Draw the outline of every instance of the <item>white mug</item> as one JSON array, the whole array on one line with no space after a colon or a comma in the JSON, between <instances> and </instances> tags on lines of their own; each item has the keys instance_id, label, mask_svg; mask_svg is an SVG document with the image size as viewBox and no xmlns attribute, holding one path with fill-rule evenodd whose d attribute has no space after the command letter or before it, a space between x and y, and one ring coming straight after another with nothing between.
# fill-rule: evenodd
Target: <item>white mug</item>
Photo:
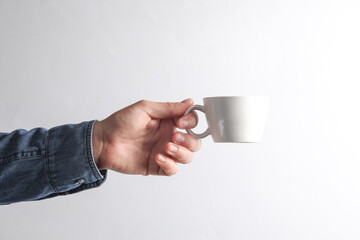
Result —
<instances>
[{"instance_id":1,"label":"white mug","mask_svg":"<svg viewBox=\"0 0 360 240\"><path fill-rule=\"evenodd\" d=\"M262 96L223 96L221 97L207 97L203 99L204 105L193 105L186 111L184 115L196 110L204 112L207 120L208 127L205 132L198 134L189 129L186 130L188 133L197 138L204 138L209 135L211 135L214 142L232 142L247 143L260 142L261 140L267 117L269 105L269 98Z\"/></svg>"}]
</instances>

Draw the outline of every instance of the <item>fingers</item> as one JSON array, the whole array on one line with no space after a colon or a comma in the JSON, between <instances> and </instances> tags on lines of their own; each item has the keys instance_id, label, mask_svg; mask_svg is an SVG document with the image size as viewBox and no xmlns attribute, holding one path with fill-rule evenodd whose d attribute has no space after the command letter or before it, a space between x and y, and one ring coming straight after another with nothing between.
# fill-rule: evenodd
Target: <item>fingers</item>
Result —
<instances>
[{"instance_id":1,"label":"fingers","mask_svg":"<svg viewBox=\"0 0 360 240\"><path fill-rule=\"evenodd\" d=\"M152 118L159 118L157 119L169 118L179 116L183 114L194 102L193 99L187 99L181 102L154 102L146 100L142 100L137 103L140 108L144 111Z\"/></svg>"},{"instance_id":2,"label":"fingers","mask_svg":"<svg viewBox=\"0 0 360 240\"><path fill-rule=\"evenodd\" d=\"M181 129L190 129L196 127L196 126L198 122L198 117L195 111L190 113L185 115L178 119L176 123L176 126Z\"/></svg>"},{"instance_id":3,"label":"fingers","mask_svg":"<svg viewBox=\"0 0 360 240\"><path fill-rule=\"evenodd\" d=\"M169 176L173 175L177 173L178 167L173 159L170 158L161 154L157 154L155 158L157 163L161 169L163 173L167 176ZM160 175L162 175L161 173L160 171Z\"/></svg>"},{"instance_id":4,"label":"fingers","mask_svg":"<svg viewBox=\"0 0 360 240\"><path fill-rule=\"evenodd\" d=\"M201 140L197 139L190 135L179 132L173 135L173 142L169 142L165 145L165 149L166 153L170 155L171 158L162 154L157 154L155 159L161 170L158 175L165 175L170 176L176 174L178 169L176 162L182 163L183 164L187 164L191 162L193 158L193 152L198 151L201 146Z\"/></svg>"},{"instance_id":5,"label":"fingers","mask_svg":"<svg viewBox=\"0 0 360 240\"><path fill-rule=\"evenodd\" d=\"M193 157L193 152L186 148L177 144L169 142L169 143L166 144L165 149L166 152L179 162L185 164L189 163L192 161Z\"/></svg>"},{"instance_id":6,"label":"fingers","mask_svg":"<svg viewBox=\"0 0 360 240\"><path fill-rule=\"evenodd\" d=\"M173 142L178 144L188 149L193 152L199 151L201 147L201 139L198 139L188 134L180 132L177 132L173 135L172 140Z\"/></svg>"}]
</instances>

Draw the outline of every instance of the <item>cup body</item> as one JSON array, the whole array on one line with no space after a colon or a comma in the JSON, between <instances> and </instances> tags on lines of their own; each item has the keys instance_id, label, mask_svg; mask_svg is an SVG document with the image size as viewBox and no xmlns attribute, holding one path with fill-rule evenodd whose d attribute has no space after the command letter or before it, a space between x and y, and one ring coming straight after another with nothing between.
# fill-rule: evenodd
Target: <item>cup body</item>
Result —
<instances>
[{"instance_id":1,"label":"cup body","mask_svg":"<svg viewBox=\"0 0 360 240\"><path fill-rule=\"evenodd\" d=\"M245 143L260 142L261 140L267 117L269 105L269 98L261 96L228 96L224 97L207 97L203 99L205 111L206 119L214 142L240 142Z\"/></svg>"}]
</instances>

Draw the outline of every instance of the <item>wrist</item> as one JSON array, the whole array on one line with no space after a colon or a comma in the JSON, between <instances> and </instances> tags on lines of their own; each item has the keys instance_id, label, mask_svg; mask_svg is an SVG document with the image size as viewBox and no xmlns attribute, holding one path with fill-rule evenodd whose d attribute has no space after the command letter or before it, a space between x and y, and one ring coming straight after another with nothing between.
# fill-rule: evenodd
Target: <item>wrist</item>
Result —
<instances>
[{"instance_id":1,"label":"wrist","mask_svg":"<svg viewBox=\"0 0 360 240\"><path fill-rule=\"evenodd\" d=\"M102 123L101 121L97 121L96 123L95 121L93 128L92 141L93 155L95 163L97 166L99 170L103 170L104 168L102 165L101 158L101 154L103 147L103 138L102 127Z\"/></svg>"}]
</instances>

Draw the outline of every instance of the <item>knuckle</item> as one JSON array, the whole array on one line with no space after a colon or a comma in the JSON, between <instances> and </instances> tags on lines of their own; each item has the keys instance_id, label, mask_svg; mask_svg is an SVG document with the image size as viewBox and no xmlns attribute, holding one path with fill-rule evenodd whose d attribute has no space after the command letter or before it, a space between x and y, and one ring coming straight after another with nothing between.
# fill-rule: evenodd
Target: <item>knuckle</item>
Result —
<instances>
[{"instance_id":1,"label":"knuckle","mask_svg":"<svg viewBox=\"0 0 360 240\"><path fill-rule=\"evenodd\" d=\"M196 142L196 138L189 134L186 134L186 142L188 146L192 146L191 145L195 140Z\"/></svg>"},{"instance_id":2,"label":"knuckle","mask_svg":"<svg viewBox=\"0 0 360 240\"><path fill-rule=\"evenodd\" d=\"M188 136L189 139L187 140L187 144L191 150L191 151L195 152L200 150L201 146L201 139L198 139L190 135L191 136Z\"/></svg>"},{"instance_id":3,"label":"knuckle","mask_svg":"<svg viewBox=\"0 0 360 240\"><path fill-rule=\"evenodd\" d=\"M164 170L165 175L167 176L171 176L177 173L177 169L178 170L176 165L172 165L170 166L169 166L165 169Z\"/></svg>"},{"instance_id":4,"label":"knuckle","mask_svg":"<svg viewBox=\"0 0 360 240\"><path fill-rule=\"evenodd\" d=\"M178 158L179 160L180 161L185 164L191 163L193 158L193 153L190 151L187 152L189 153L183 154Z\"/></svg>"},{"instance_id":5,"label":"knuckle","mask_svg":"<svg viewBox=\"0 0 360 240\"><path fill-rule=\"evenodd\" d=\"M192 162L192 157L187 159L182 163L187 164L188 164Z\"/></svg>"},{"instance_id":6,"label":"knuckle","mask_svg":"<svg viewBox=\"0 0 360 240\"><path fill-rule=\"evenodd\" d=\"M193 121L196 120L197 116L195 112L190 112L192 113L189 113L183 116L182 119L189 121Z\"/></svg>"},{"instance_id":7,"label":"knuckle","mask_svg":"<svg viewBox=\"0 0 360 240\"><path fill-rule=\"evenodd\" d=\"M192 112L191 115L192 113L192 121L196 122L194 123L197 124L198 122L198 116L196 112Z\"/></svg>"},{"instance_id":8,"label":"knuckle","mask_svg":"<svg viewBox=\"0 0 360 240\"><path fill-rule=\"evenodd\" d=\"M171 176L176 174L178 169L176 168L172 168L167 174L167 176Z\"/></svg>"},{"instance_id":9,"label":"knuckle","mask_svg":"<svg viewBox=\"0 0 360 240\"><path fill-rule=\"evenodd\" d=\"M171 111L174 107L174 104L171 102L166 102L166 104Z\"/></svg>"},{"instance_id":10,"label":"knuckle","mask_svg":"<svg viewBox=\"0 0 360 240\"><path fill-rule=\"evenodd\" d=\"M194 138L194 137L188 134L183 134L184 137L184 142L181 143L181 145L182 145L190 150L190 151L195 152L200 150L202 143L201 139ZM183 133L181 133L179 132L174 135L180 134L179 135ZM176 139L176 136L175 137Z\"/></svg>"},{"instance_id":11,"label":"knuckle","mask_svg":"<svg viewBox=\"0 0 360 240\"><path fill-rule=\"evenodd\" d=\"M143 99L137 102L139 105L143 105L144 106L148 104L148 100Z\"/></svg>"},{"instance_id":12,"label":"knuckle","mask_svg":"<svg viewBox=\"0 0 360 240\"><path fill-rule=\"evenodd\" d=\"M183 150L182 147L179 147L177 152L176 153L174 157L175 157L181 162L183 162L185 158L185 155Z\"/></svg>"},{"instance_id":13,"label":"knuckle","mask_svg":"<svg viewBox=\"0 0 360 240\"><path fill-rule=\"evenodd\" d=\"M179 137L182 137L183 136L181 132L176 132L174 136L175 139ZM186 138L185 139L186 141Z\"/></svg>"},{"instance_id":14,"label":"knuckle","mask_svg":"<svg viewBox=\"0 0 360 240\"><path fill-rule=\"evenodd\" d=\"M167 142L165 146L166 151L169 153L171 153L170 148L170 147L172 143L168 142Z\"/></svg>"},{"instance_id":15,"label":"knuckle","mask_svg":"<svg viewBox=\"0 0 360 240\"><path fill-rule=\"evenodd\" d=\"M171 113L172 115L174 112L174 110L175 104L171 102L166 102L167 105L169 110Z\"/></svg>"}]
</instances>

